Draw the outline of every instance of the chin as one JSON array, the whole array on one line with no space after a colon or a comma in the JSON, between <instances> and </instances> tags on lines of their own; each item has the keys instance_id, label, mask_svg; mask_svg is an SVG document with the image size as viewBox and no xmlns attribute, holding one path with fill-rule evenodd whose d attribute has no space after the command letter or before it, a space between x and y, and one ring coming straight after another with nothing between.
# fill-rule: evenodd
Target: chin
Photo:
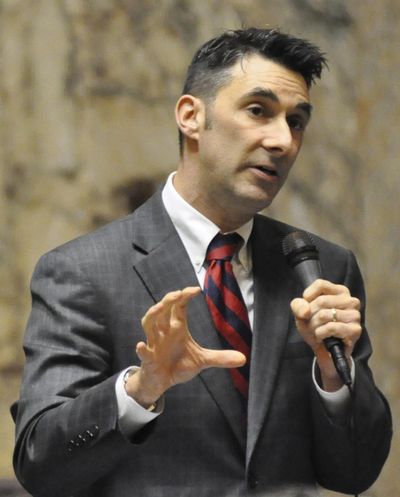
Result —
<instances>
[{"instance_id":1,"label":"chin","mask_svg":"<svg viewBox=\"0 0 400 497\"><path fill-rule=\"evenodd\" d=\"M268 196L262 195L264 196L242 196L236 200L236 204L244 211L245 211L250 215L254 215L259 212L266 208L271 204L274 197Z\"/></svg>"},{"instance_id":2,"label":"chin","mask_svg":"<svg viewBox=\"0 0 400 497\"><path fill-rule=\"evenodd\" d=\"M265 190L255 189L251 190L243 193L242 197L242 201L255 206L259 206L260 210L265 208L269 206L275 197L278 192L276 191L270 192L272 191L266 192Z\"/></svg>"}]
</instances>

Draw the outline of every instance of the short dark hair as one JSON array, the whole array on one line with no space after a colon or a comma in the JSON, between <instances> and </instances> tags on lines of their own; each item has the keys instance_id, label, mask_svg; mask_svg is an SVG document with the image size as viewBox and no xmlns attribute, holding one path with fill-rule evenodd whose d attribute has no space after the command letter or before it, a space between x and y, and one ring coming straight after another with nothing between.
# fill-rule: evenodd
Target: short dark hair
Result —
<instances>
[{"instance_id":1,"label":"short dark hair","mask_svg":"<svg viewBox=\"0 0 400 497\"><path fill-rule=\"evenodd\" d=\"M190 94L209 102L213 99L220 88L229 82L232 66L246 55L257 54L276 62L302 75L309 89L321 74L323 66L327 66L327 60L319 48L306 40L283 33L278 29L247 28L227 31L203 44L196 52L188 68L182 94ZM179 140L181 153L183 148L183 135L179 131Z\"/></svg>"}]
</instances>

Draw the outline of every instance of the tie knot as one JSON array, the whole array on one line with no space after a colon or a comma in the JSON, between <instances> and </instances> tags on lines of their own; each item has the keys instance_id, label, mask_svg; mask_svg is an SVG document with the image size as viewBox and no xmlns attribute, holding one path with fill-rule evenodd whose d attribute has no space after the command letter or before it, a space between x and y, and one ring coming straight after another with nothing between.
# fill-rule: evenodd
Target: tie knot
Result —
<instances>
[{"instance_id":1,"label":"tie knot","mask_svg":"<svg viewBox=\"0 0 400 497\"><path fill-rule=\"evenodd\" d=\"M233 256L238 250L240 246L244 239L237 233L232 233L224 235L219 232L213 239L210 243L207 250L206 259L209 263L213 260L231 260Z\"/></svg>"}]
</instances>

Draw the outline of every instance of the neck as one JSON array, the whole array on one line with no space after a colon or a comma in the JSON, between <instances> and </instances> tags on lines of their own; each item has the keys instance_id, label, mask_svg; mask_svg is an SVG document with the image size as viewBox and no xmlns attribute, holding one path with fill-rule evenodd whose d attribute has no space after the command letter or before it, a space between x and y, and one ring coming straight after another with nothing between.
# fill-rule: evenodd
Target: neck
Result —
<instances>
[{"instance_id":1,"label":"neck","mask_svg":"<svg viewBox=\"0 0 400 497\"><path fill-rule=\"evenodd\" d=\"M182 170L178 168L178 171L174 177L173 182L175 189L183 199L204 216L218 226L222 233L230 232L235 230L253 218L254 213L246 213L235 211L234 206L226 208L220 198L216 195L209 194L209 189L198 187L199 183L197 178L193 175L186 175L182 174Z\"/></svg>"}]
</instances>

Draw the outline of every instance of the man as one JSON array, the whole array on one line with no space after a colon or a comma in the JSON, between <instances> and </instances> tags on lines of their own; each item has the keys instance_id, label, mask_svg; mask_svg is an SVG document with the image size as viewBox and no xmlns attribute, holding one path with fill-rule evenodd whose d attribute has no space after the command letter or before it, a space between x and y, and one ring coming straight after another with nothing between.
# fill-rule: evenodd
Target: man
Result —
<instances>
[{"instance_id":1,"label":"man","mask_svg":"<svg viewBox=\"0 0 400 497\"><path fill-rule=\"evenodd\" d=\"M19 403L14 408L17 424L17 441L14 459L16 472L22 484L36 496L207 496L230 497L247 495L309 497L317 496L317 484L346 493L361 492L374 482L387 456L392 431L388 405L375 386L367 362L371 350L364 324L364 295L361 277L353 254L317 237L324 279L316 280L303 294L282 254L281 241L294 228L256 214L271 203L288 175L300 149L311 111L309 88L326 62L319 50L307 42L279 32L252 28L225 33L202 46L191 63L183 93L175 109L181 140L181 160L176 174L170 176L164 188L133 214L51 252L40 260L32 281L33 307L24 343L27 360ZM220 232L240 234L243 243L222 272L233 279L236 308L240 308L243 339L233 338L239 350L220 345L237 335L229 320L220 328L218 320L225 304L213 305L212 284L225 291L213 272L218 264L210 255ZM352 371L353 401L337 374L322 339L332 336L342 338ZM229 327L232 337L223 335Z\"/></svg>"}]
</instances>

